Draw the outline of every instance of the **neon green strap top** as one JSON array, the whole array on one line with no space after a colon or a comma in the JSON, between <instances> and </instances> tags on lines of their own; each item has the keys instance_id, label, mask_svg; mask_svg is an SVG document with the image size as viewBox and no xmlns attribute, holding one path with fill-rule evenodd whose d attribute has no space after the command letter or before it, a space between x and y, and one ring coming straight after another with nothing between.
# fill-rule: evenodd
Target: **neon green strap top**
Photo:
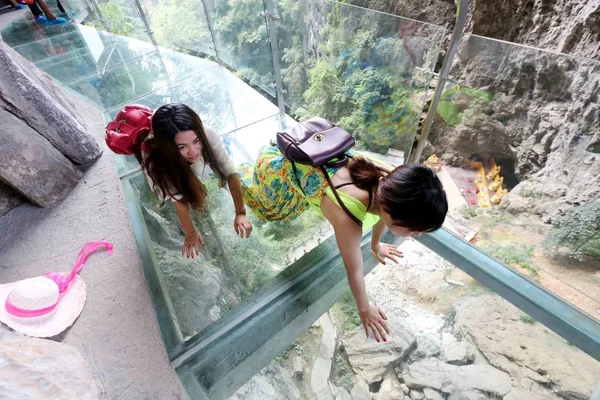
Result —
<instances>
[{"instance_id":1,"label":"neon green strap top","mask_svg":"<svg viewBox=\"0 0 600 400\"><path fill-rule=\"evenodd\" d=\"M338 190L338 193L344 204L352 214L358 218L363 224L363 229L368 229L375 225L379 221L380 217L374 214L367 212L367 209L364 204L357 199L345 193ZM336 198L331 188L327 187L324 192L333 202L339 206L339 203Z\"/></svg>"},{"instance_id":2,"label":"neon green strap top","mask_svg":"<svg viewBox=\"0 0 600 400\"><path fill-rule=\"evenodd\" d=\"M363 224L363 230L372 228L379 220L381 218L377 215L367 212L367 207L357 199L349 195L338 190L338 193L344 204L352 214L360 220ZM394 167L366 153L362 154L358 153L362 156L385 168L390 171L393 170ZM339 206L339 204L331 188L327 187L324 192L333 202Z\"/></svg>"}]
</instances>

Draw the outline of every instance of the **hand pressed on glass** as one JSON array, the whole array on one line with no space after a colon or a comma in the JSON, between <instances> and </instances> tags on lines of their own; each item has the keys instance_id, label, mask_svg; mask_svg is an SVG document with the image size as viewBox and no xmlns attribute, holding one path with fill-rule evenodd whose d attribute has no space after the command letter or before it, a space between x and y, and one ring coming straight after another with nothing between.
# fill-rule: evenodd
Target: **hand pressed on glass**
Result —
<instances>
[{"instance_id":1,"label":"hand pressed on glass","mask_svg":"<svg viewBox=\"0 0 600 400\"><path fill-rule=\"evenodd\" d=\"M202 236L199 232L195 231L191 233L186 235L184 243L182 250L182 254L188 258L194 258L200 254L200 246L203 247L205 246Z\"/></svg>"},{"instance_id":2,"label":"hand pressed on glass","mask_svg":"<svg viewBox=\"0 0 600 400\"><path fill-rule=\"evenodd\" d=\"M376 246L371 248L371 252L375 258L377 258L380 263L386 265L386 258L391 260L394 262L398 263L400 258L404 257L403 256L402 252L398 250L395 246L388 244L382 243L378 243Z\"/></svg>"},{"instance_id":3,"label":"hand pressed on glass","mask_svg":"<svg viewBox=\"0 0 600 400\"><path fill-rule=\"evenodd\" d=\"M248 217L244 214L237 214L234 220L234 229L237 235L241 238L249 238L252 231L252 225Z\"/></svg>"},{"instance_id":4,"label":"hand pressed on glass","mask_svg":"<svg viewBox=\"0 0 600 400\"><path fill-rule=\"evenodd\" d=\"M391 334L390 330L386 323L387 317L383 311L378 307L373 305L369 305L368 309L359 311L359 315L364 327L367 338L370 337L369 330L378 343L382 340L387 343L386 333Z\"/></svg>"}]
</instances>

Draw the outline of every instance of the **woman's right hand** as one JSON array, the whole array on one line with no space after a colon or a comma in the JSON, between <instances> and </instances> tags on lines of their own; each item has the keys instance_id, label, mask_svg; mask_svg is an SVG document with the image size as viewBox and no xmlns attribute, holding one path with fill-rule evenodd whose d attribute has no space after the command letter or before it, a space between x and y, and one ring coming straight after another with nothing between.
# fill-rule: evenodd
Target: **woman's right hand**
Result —
<instances>
[{"instance_id":1,"label":"woman's right hand","mask_svg":"<svg viewBox=\"0 0 600 400\"><path fill-rule=\"evenodd\" d=\"M182 255L184 255L188 258L195 258L195 256L200 254L200 246L204 247L205 245L201 234L194 230L192 233L186 234L185 239L182 250Z\"/></svg>"},{"instance_id":2,"label":"woman's right hand","mask_svg":"<svg viewBox=\"0 0 600 400\"><path fill-rule=\"evenodd\" d=\"M359 315L364 327L367 338L369 337L369 330L378 342L382 340L387 343L386 332L388 335L392 333L391 332L386 323L387 317L382 310L378 307L369 304L369 308L363 311L359 311Z\"/></svg>"}]
</instances>

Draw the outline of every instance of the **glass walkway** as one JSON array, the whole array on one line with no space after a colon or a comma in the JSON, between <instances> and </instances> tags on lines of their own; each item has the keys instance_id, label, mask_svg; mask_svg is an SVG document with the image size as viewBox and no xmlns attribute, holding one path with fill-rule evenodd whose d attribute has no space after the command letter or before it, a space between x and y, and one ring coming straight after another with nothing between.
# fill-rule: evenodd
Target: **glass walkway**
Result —
<instances>
[{"instance_id":1,"label":"glass walkway","mask_svg":"<svg viewBox=\"0 0 600 400\"><path fill-rule=\"evenodd\" d=\"M395 165L426 160L439 171L450 201L450 214L443 230L404 242L387 235L384 239L399 245L405 256L398 265L380 266L369 252L370 233L365 231L362 246L370 298L387 312L393 332L390 344L365 343L333 233L327 221L312 211L286 224L263 223L250 215L255 228L250 240L240 240L231 228L234 212L230 196L213 181L209 182L208 212L194 214L194 221L207 243L199 259L181 258L183 235L173 206L159 202L133 157L114 156L167 352L190 398L209 399L524 399L588 399L600 381L600 204L595 189L564 177L561 188L543 187L541 176L553 176L561 160L539 162L541 153L578 160L577 168L588 175L600 168L598 149L587 139L600 136L597 112L600 95L600 62L470 35L459 39L446 62L447 75L437 72L446 52L444 27L327 0L280 1L204 1L72 0L66 5L71 21L65 25L39 26L27 15L2 30L2 41L72 92L98 107L110 121L125 104L137 103L155 108L170 102L186 103L220 134L236 165L252 161L281 128L318 114L355 133L358 149L374 154ZM542 207L556 203L556 189L572 200L558 215ZM429 139L441 161L429 157Z\"/></svg>"}]
</instances>

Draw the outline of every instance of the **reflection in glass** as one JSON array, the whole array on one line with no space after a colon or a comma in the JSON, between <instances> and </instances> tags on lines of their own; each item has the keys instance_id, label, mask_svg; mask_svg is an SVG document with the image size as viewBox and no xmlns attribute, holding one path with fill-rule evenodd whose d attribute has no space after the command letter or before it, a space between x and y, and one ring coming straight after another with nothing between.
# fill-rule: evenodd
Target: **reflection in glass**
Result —
<instances>
[{"instance_id":1,"label":"reflection in glass","mask_svg":"<svg viewBox=\"0 0 600 400\"><path fill-rule=\"evenodd\" d=\"M524 274L559 296L569 300L596 319L600 318L600 290L595 280L600 260L600 243L597 238L600 227L600 174L600 159L594 151L600 129L595 116L600 108L600 62L470 35L464 38L451 72L451 78L444 88L423 158L436 154L429 162L434 167L443 165L438 175L444 182L452 210L447 225L450 229L470 231L469 240L500 261Z\"/></svg>"},{"instance_id":2,"label":"reflection in glass","mask_svg":"<svg viewBox=\"0 0 600 400\"><path fill-rule=\"evenodd\" d=\"M217 180L212 180L206 185L209 193L206 212L193 214L193 219L206 244L199 259L188 259L180 255L184 237L174 207L170 202L162 204L150 189L144 175L140 174L129 179L139 200L145 224L150 235L151 245L163 275L167 293L175 311L174 317L184 337L189 337L203 329L262 286L294 260L319 243L316 239L330 234L322 217L314 213L307 213L297 220L283 224L270 224L259 221L250 215L254 228L252 236L247 240L240 239L233 230L234 207L229 193L219 188Z\"/></svg>"},{"instance_id":3,"label":"reflection in glass","mask_svg":"<svg viewBox=\"0 0 600 400\"><path fill-rule=\"evenodd\" d=\"M406 154L410 152L433 70L444 34L444 28L331 1L311 1L296 2L282 0L276 2L281 20L275 24L277 28L279 52L276 56L281 60L285 99L293 114L300 120L315 116L320 116L339 124L354 135L364 149L384 154L393 149Z\"/></svg>"}]
</instances>

